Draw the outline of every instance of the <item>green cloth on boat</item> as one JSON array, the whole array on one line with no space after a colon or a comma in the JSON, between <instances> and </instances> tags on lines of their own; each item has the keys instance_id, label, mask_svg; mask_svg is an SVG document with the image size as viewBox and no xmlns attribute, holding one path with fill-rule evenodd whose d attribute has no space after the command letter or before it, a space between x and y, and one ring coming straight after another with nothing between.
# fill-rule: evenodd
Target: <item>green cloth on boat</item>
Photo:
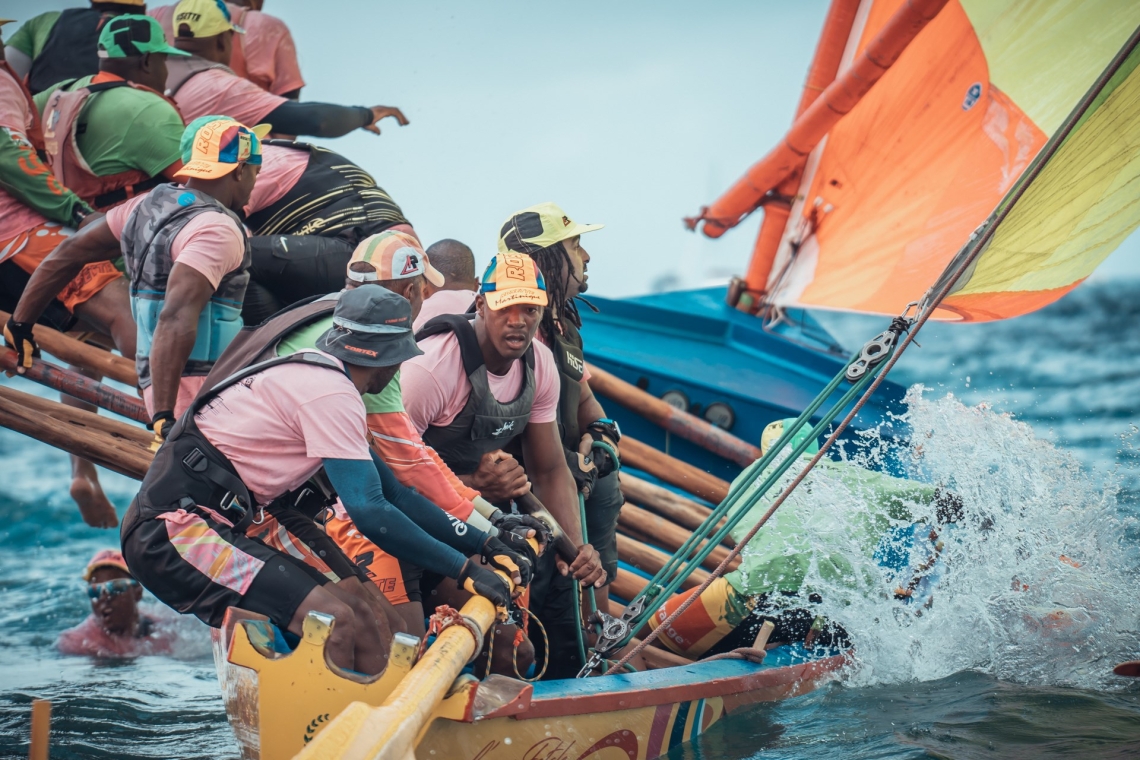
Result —
<instances>
[{"instance_id":1,"label":"green cloth on boat","mask_svg":"<svg viewBox=\"0 0 1140 760\"><path fill-rule=\"evenodd\" d=\"M277 348L278 356L287 355L303 349L317 348L317 341L333 324L333 316L328 316L296 330L280 341ZM404 412L400 382L400 374L398 371L385 388L379 394L364 394L363 398L367 414Z\"/></svg>"},{"instance_id":2,"label":"green cloth on boat","mask_svg":"<svg viewBox=\"0 0 1140 760\"><path fill-rule=\"evenodd\" d=\"M934 501L936 486L878 473L850 463L823 459L757 534L742 553L740 568L724 576L737 592L749 596L764 593L800 591L814 559L821 580L853 587L859 579L848 555L854 551L870 560L883 534L894 525L913 522L913 511ZM730 533L738 543L767 510L781 491L802 470L802 464L793 465ZM748 490L754 492L777 465L772 463L761 477L756 464L746 469L732 484L752 482ZM833 499L828 509L821 509L817 502L822 498ZM744 509L745 494L729 515ZM811 457L805 454L800 460L805 464Z\"/></svg>"}]
</instances>

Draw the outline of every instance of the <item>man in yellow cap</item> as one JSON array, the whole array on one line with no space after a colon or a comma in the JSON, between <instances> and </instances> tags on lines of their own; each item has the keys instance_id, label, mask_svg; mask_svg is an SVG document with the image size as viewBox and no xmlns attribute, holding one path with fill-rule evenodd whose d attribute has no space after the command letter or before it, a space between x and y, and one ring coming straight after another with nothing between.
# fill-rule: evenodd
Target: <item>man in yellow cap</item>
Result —
<instances>
[{"instance_id":1,"label":"man in yellow cap","mask_svg":"<svg viewBox=\"0 0 1140 760\"><path fill-rule=\"evenodd\" d=\"M182 139L184 165L178 175L186 185L165 184L116 208L70 237L33 275L4 333L23 363L28 367L36 349L30 328L50 298L86 264L122 256L131 279L130 298L138 333L136 361L140 384L156 435L159 439L197 393L214 362L242 326L240 311L248 278L249 252L245 229L237 213L248 201L260 164L260 127L251 129L225 116L206 116L188 125Z\"/></svg>"},{"instance_id":2,"label":"man in yellow cap","mask_svg":"<svg viewBox=\"0 0 1140 760\"><path fill-rule=\"evenodd\" d=\"M520 474L518 486L488 499L497 503L533 490L578 548L578 558L569 566L549 551L540 558L532 588L531 607L545 626L550 639L548 678L573 677L583 665L578 657L573 610L574 579L585 585L602 586L606 574L595 548L582 540L576 488L564 454L557 423L559 391L558 369L549 348L533 340L549 301L545 280L532 259L519 253L498 254L484 272L473 315L442 315L428 322L416 335L424 354L403 364L403 403L416 430L463 482L488 496L488 485L500 481L500 470L509 469ZM521 452L525 473L519 469L519 462L504 450Z\"/></svg>"},{"instance_id":3,"label":"man in yellow cap","mask_svg":"<svg viewBox=\"0 0 1140 760\"><path fill-rule=\"evenodd\" d=\"M187 121L211 113L226 113L246 124L271 123L276 134L339 137L358 128L380 134L376 122L391 115L402 125L409 123L399 109L386 106L361 107L314 103L299 103L263 90L251 82L238 76L229 68L233 47L233 34L244 34L244 29L233 22L228 8L222 0L183 0L175 8L173 22L175 46L192 54L189 58L170 62L166 93L174 99Z\"/></svg>"},{"instance_id":4,"label":"man in yellow cap","mask_svg":"<svg viewBox=\"0 0 1140 760\"><path fill-rule=\"evenodd\" d=\"M97 74L99 70L97 48L100 31L107 21L117 15L145 12L145 0L118 0L114 2L98 2L93 0L88 7L45 12L32 18L22 25L6 44L5 53L7 61L21 78L26 78L29 89L36 94L59 82Z\"/></svg>"}]
</instances>

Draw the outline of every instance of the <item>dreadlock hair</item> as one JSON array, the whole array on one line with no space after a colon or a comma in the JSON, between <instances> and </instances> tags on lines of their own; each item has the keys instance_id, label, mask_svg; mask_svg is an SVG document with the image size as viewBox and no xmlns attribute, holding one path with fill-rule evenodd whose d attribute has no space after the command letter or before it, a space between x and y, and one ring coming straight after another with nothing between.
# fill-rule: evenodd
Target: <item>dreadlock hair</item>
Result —
<instances>
[{"instance_id":1,"label":"dreadlock hair","mask_svg":"<svg viewBox=\"0 0 1140 760\"><path fill-rule=\"evenodd\" d=\"M551 246L526 253L535 263L545 280L549 305L544 311L540 327L549 345L554 345L561 332L557 327L555 311L558 319L565 320L577 328L581 328L581 318L574 298L568 295L565 280L565 273L573 270L564 244L560 241Z\"/></svg>"}]
</instances>

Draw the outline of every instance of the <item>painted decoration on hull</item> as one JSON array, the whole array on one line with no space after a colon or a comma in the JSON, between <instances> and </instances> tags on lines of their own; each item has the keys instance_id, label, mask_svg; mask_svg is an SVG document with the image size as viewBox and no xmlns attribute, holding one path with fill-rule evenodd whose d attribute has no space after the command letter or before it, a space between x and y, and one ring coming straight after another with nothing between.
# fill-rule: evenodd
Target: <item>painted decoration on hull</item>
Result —
<instances>
[{"instance_id":1,"label":"painted decoration on hull","mask_svg":"<svg viewBox=\"0 0 1140 760\"><path fill-rule=\"evenodd\" d=\"M894 315L927 292L973 233L992 214L1140 27L1140 3L1110 0L951 0L914 40L870 92L830 132L810 156L767 283L771 301L781 306L828 308ZM985 254L936 316L947 320L982 321L1012 317L1047 305L1078 285L1140 222L1140 142L1136 138L1140 93L1133 64L1126 66L1072 134L1007 220ZM863 0L850 35L841 71L866 47L905 0Z\"/></svg>"}]
</instances>

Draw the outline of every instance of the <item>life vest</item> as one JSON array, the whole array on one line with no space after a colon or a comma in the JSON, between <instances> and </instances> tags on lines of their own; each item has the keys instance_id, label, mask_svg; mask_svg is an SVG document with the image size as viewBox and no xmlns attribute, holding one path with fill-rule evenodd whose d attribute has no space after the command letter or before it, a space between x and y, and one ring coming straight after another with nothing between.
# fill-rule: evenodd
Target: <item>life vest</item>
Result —
<instances>
[{"instance_id":1,"label":"life vest","mask_svg":"<svg viewBox=\"0 0 1140 760\"><path fill-rule=\"evenodd\" d=\"M536 391L534 347L530 345L523 357L525 373L523 388L513 401L502 403L495 398L489 387L488 372L471 319L463 315L441 315L429 321L415 336L417 342L432 335L453 332L458 340L465 372L471 387L467 403L448 426L429 426L422 436L425 443L432 447L455 474L468 474L476 470L483 455L506 446L521 435L529 420Z\"/></svg>"},{"instance_id":2,"label":"life vest","mask_svg":"<svg viewBox=\"0 0 1140 760\"><path fill-rule=\"evenodd\" d=\"M151 383L149 354L153 337L165 299L168 278L174 263L170 249L174 238L192 218L204 212L215 211L227 215L240 230L244 243L243 261L240 267L226 274L202 311L198 324L196 341L181 376L206 376L215 362L242 327L241 308L249 277L251 255L244 227L234 213L213 198L198 191L172 184L162 184L150 192L131 213L122 232L121 245L127 272L130 277L130 293L132 313L137 325L137 343L136 364L140 387L149 387Z\"/></svg>"},{"instance_id":3,"label":"life vest","mask_svg":"<svg viewBox=\"0 0 1140 760\"><path fill-rule=\"evenodd\" d=\"M583 344L578 330L570 323L560 324L562 332L555 335L554 345L550 346L559 370L560 390L558 417L559 430L564 448L577 452L581 435L578 422L578 411L581 395L581 380L585 372L585 362L582 348Z\"/></svg>"},{"instance_id":4,"label":"life vest","mask_svg":"<svg viewBox=\"0 0 1140 760\"><path fill-rule=\"evenodd\" d=\"M162 98L161 94L144 86L119 78L109 81L95 82L72 90L73 82L66 83L51 94L44 107L44 148L53 173L62 185L73 191L96 210L104 210L145 192L166 181L162 175L153 177L138 169L102 176L95 174L79 150L77 139L87 126L78 119L89 99L105 91L126 86Z\"/></svg>"},{"instance_id":5,"label":"life vest","mask_svg":"<svg viewBox=\"0 0 1140 760\"><path fill-rule=\"evenodd\" d=\"M222 391L255 374L285 363L303 363L344 373L334 360L315 352L299 352L249 366L214 386L208 393L200 394L174 425L163 444L159 449L123 522L121 536L124 541L139 523L167 512L204 506L230 521L237 531L244 531L252 522L255 507L260 506L268 510L294 498L297 492L289 492L266 504L258 505L228 458L213 445L200 430L194 418L199 411Z\"/></svg>"},{"instance_id":6,"label":"life vest","mask_svg":"<svg viewBox=\"0 0 1140 760\"><path fill-rule=\"evenodd\" d=\"M31 125L25 130L25 135L37 152L44 150L44 141L40 116L32 95L28 88L22 80L11 68L6 61L0 60L0 72L6 73L16 84L20 88L27 103L31 121Z\"/></svg>"},{"instance_id":7,"label":"life vest","mask_svg":"<svg viewBox=\"0 0 1140 760\"><path fill-rule=\"evenodd\" d=\"M178 56L168 57L167 64L168 73L165 96L172 99L176 97L178 91L192 78L198 74L211 70L223 70L236 76L232 70L224 64L211 61L196 55Z\"/></svg>"},{"instance_id":8,"label":"life vest","mask_svg":"<svg viewBox=\"0 0 1140 760\"><path fill-rule=\"evenodd\" d=\"M98 40L103 24L115 15L90 8L70 8L62 11L50 31L44 46L39 55L35 58L29 71L27 83L31 93L37 94L62 81L76 79L99 73Z\"/></svg>"},{"instance_id":9,"label":"life vest","mask_svg":"<svg viewBox=\"0 0 1140 760\"><path fill-rule=\"evenodd\" d=\"M277 201L265 208L253 210L247 217L247 223L254 236L283 235L314 235L346 238L353 246L367 237L399 224L409 223L396 203L365 170L337 153L314 145L280 140L268 140L264 143L277 149L306 150L310 155L308 165L296 183Z\"/></svg>"}]
</instances>

